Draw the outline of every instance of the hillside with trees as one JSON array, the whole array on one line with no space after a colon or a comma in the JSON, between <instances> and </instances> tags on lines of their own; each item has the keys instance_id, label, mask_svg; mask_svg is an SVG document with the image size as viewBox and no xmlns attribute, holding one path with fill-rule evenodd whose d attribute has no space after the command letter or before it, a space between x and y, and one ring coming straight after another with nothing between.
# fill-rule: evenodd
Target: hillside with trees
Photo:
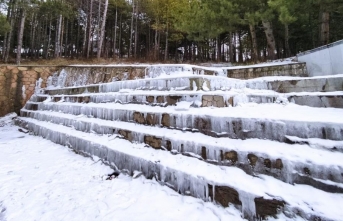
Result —
<instances>
[{"instance_id":1,"label":"hillside with trees","mask_svg":"<svg viewBox=\"0 0 343 221\"><path fill-rule=\"evenodd\" d=\"M339 40L343 38L343 0L337 0L175 0L1 0L0 32L1 58L4 63L15 62L19 64L22 59L47 59L63 57L73 59L109 58L116 59L126 58L151 61L179 61L200 62L209 61L240 62L257 62L273 59L290 57L301 51L307 50Z\"/></svg>"}]
</instances>

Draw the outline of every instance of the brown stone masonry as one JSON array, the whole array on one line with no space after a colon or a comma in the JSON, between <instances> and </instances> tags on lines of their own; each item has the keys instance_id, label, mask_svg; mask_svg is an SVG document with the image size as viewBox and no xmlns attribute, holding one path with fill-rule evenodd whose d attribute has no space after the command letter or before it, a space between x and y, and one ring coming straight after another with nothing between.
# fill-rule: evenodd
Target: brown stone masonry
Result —
<instances>
[{"instance_id":1,"label":"brown stone masonry","mask_svg":"<svg viewBox=\"0 0 343 221\"><path fill-rule=\"evenodd\" d=\"M5 66L0 66L0 117L5 115L11 112L18 112L25 104L30 98L35 90L36 82L40 77L43 81L41 87L46 87L46 83L49 76L59 69L56 67L39 67Z\"/></svg>"}]
</instances>

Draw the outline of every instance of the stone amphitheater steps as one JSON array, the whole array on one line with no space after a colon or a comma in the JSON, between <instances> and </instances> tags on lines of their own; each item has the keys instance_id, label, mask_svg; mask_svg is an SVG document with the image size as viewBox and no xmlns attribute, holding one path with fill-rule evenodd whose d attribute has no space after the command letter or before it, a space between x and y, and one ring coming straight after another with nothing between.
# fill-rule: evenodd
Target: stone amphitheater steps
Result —
<instances>
[{"instance_id":1,"label":"stone amphitheater steps","mask_svg":"<svg viewBox=\"0 0 343 221\"><path fill-rule=\"evenodd\" d=\"M338 205L343 205L343 195L329 193L304 185L291 185L266 175L252 176L235 167L221 167L181 155L173 155L166 151L158 151L151 148L145 148L143 144L134 144L122 139L115 139L117 136L101 136L96 134L81 132L65 126L39 121L28 118L18 118L17 124L26 128L36 135L41 136L54 142L72 148L77 152L92 156L96 156L108 163L116 166L120 169L127 169L131 174L136 170L141 171L148 178L154 177L162 183L183 194L191 195L206 200L212 199L216 202L226 207L231 203L242 209L244 216L250 220L254 220L282 212L290 218L295 215L299 215L308 220L338 220L343 216L343 212Z\"/></svg>"},{"instance_id":2,"label":"stone amphitheater steps","mask_svg":"<svg viewBox=\"0 0 343 221\"><path fill-rule=\"evenodd\" d=\"M177 99L183 99L194 100L188 96L204 94L205 99L197 98L205 106L211 106L222 107L230 105L234 106L245 96L246 101L258 103L268 103L276 101L281 96L286 98L290 101L297 104L315 107L328 107L343 108L343 76L339 77L323 78L295 78L285 77L285 80L272 78L261 78L249 80L245 80L231 79L223 77L203 75L194 75L184 76L170 75L172 76L161 78L155 78L113 82L103 84L63 88L57 89L51 88L45 92L53 96L58 100L61 95L71 98L77 96L79 102L87 101L93 97L97 98L101 102L104 93L117 92L112 94L119 98L111 98L118 101L120 97L125 99L124 94L133 90L137 90L136 95L138 100L143 100L147 99L145 95L150 91L150 96L157 94L164 97L165 102L168 97L183 93L182 97ZM198 91L205 88L208 92ZM218 97L218 101L214 100L214 97ZM99 94L97 96L93 93Z\"/></svg>"},{"instance_id":3,"label":"stone amphitheater steps","mask_svg":"<svg viewBox=\"0 0 343 221\"><path fill-rule=\"evenodd\" d=\"M173 75L166 77L121 81L117 81L109 83L82 86L59 88L51 88L47 90L47 93L51 95L57 95L59 94L70 95L86 93L113 92L118 92L123 89L140 90L156 90L163 91L168 90L185 91L189 90L194 91L200 90L205 87L211 91L249 88L256 90L271 90L280 93L305 92L328 92L343 91L343 75L307 78L291 77L278 78L270 77L259 78L248 80L241 80L217 76L201 75L186 75Z\"/></svg>"},{"instance_id":4,"label":"stone amphitheater steps","mask_svg":"<svg viewBox=\"0 0 343 221\"><path fill-rule=\"evenodd\" d=\"M341 175L343 172L343 153L334 151L330 151L326 148L319 149L311 147L307 145L295 145L283 144L278 142L263 140L234 140L226 138L214 138L198 133L185 132L163 128L157 128L123 122L103 120L61 113L44 111L34 111L22 110L22 116L26 116L40 121L44 121L69 127L79 131L101 134L116 134L131 142L144 143L157 150L167 150L173 153L179 153L205 161L209 163L224 166L233 166L241 168L250 175L263 174L270 175L287 183L307 184L319 189L329 192L338 193L343 193L343 178Z\"/></svg>"},{"instance_id":5,"label":"stone amphitheater steps","mask_svg":"<svg viewBox=\"0 0 343 221\"><path fill-rule=\"evenodd\" d=\"M201 107L219 107L237 106L240 102L267 103L284 102L286 101L300 105L314 107L320 107L343 108L343 92L320 92L298 93L292 93L282 94L271 91L266 91L262 94L257 91L252 91L248 92L242 91L232 91L228 92L218 91L209 92L197 91L185 91L181 92L165 91L125 91L127 92L102 93L70 95L57 95L53 96L53 101L58 102L62 100L66 102L89 103L89 102L98 103L105 103L112 102L121 103L144 104L159 106L167 106L174 105L178 102L183 101L193 102L194 106Z\"/></svg>"},{"instance_id":6,"label":"stone amphitheater steps","mask_svg":"<svg viewBox=\"0 0 343 221\"><path fill-rule=\"evenodd\" d=\"M117 120L125 122L131 122L188 131L198 131L204 134L215 137L226 137L238 139L259 138L287 142L286 136L295 136L301 138L316 138L332 140L340 140L343 136L343 118L337 118L337 116L343 116L343 110L331 108L315 108L292 105L285 106L276 104L268 104L239 107L229 108L191 108L186 110L182 109L178 110L177 107L154 107L146 105L126 104L127 105L108 103L100 104L90 103L86 104L72 103L38 103L36 107L40 110L47 110L78 115L85 115L106 120Z\"/></svg>"},{"instance_id":7,"label":"stone amphitheater steps","mask_svg":"<svg viewBox=\"0 0 343 221\"><path fill-rule=\"evenodd\" d=\"M246 87L253 89L259 89L272 90L280 93L303 92L328 92L343 91L343 75L333 75L329 76L307 77L276 77L278 78L272 77L265 77L253 79L245 81L246 83Z\"/></svg>"}]
</instances>

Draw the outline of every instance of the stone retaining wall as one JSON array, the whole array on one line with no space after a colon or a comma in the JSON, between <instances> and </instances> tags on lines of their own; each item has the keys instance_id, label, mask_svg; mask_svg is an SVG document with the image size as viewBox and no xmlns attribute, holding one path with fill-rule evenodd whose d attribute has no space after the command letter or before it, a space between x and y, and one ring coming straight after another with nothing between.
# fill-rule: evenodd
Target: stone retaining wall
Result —
<instances>
[{"instance_id":1,"label":"stone retaining wall","mask_svg":"<svg viewBox=\"0 0 343 221\"><path fill-rule=\"evenodd\" d=\"M229 78L246 79L251 79L260 77L273 76L288 76L303 77L307 77L308 75L306 64L307 63L292 63L290 64L283 64L271 66L249 67L243 68L245 67L240 67L236 69L227 69L227 75Z\"/></svg>"},{"instance_id":2,"label":"stone retaining wall","mask_svg":"<svg viewBox=\"0 0 343 221\"><path fill-rule=\"evenodd\" d=\"M145 67L121 66L106 67L100 66L49 66L51 67L43 66L0 66L0 117L6 115L7 113L14 112L19 113L20 110L35 92L36 81L41 78L42 80L41 88L45 88L49 77L52 76L52 82L57 84L58 78L62 70L66 73L66 78L62 86L65 87L75 86L75 84L88 85L109 82L116 80L131 80L141 78L143 78L145 74Z\"/></svg>"},{"instance_id":3,"label":"stone retaining wall","mask_svg":"<svg viewBox=\"0 0 343 221\"><path fill-rule=\"evenodd\" d=\"M19 113L19 111L31 97L35 90L36 82L39 78L43 79L41 87L46 87L46 83L48 78L52 73L57 71L59 69L56 67L40 67L6 66L0 66L0 117L5 115L11 112L15 112Z\"/></svg>"}]
</instances>

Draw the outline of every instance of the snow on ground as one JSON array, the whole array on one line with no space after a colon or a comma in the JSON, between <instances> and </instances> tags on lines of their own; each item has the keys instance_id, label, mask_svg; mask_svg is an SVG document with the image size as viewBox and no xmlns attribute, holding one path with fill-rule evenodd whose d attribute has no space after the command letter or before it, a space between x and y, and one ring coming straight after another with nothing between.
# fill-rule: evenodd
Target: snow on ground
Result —
<instances>
[{"instance_id":1,"label":"snow on ground","mask_svg":"<svg viewBox=\"0 0 343 221\"><path fill-rule=\"evenodd\" d=\"M0 221L33 220L169 220L242 220L238 211L232 207L226 209L189 196L182 196L167 187L161 185L153 180L148 180L143 177L135 179L125 175L121 175L116 179L110 181L105 179L112 172L111 168L97 161L77 155L69 149L38 137L18 132L18 127L11 125L10 118L15 117L11 115L0 120Z\"/></svg>"}]
</instances>

